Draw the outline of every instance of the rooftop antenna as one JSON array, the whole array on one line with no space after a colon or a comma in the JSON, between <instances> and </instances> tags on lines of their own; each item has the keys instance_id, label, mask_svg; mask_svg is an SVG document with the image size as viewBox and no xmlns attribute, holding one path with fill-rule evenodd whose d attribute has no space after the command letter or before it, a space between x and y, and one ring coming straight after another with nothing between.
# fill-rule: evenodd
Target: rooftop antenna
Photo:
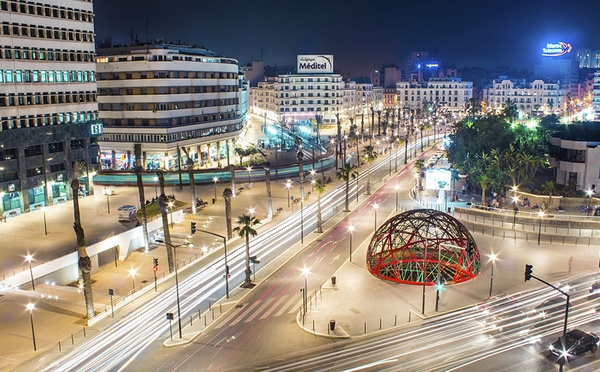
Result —
<instances>
[{"instance_id":1,"label":"rooftop antenna","mask_svg":"<svg viewBox=\"0 0 600 372\"><path fill-rule=\"evenodd\" d=\"M148 20L146 17L146 44L147 54L149 54L149 29Z\"/></svg>"},{"instance_id":2,"label":"rooftop antenna","mask_svg":"<svg viewBox=\"0 0 600 372\"><path fill-rule=\"evenodd\" d=\"M261 48L261 57L260 61L263 61L263 48Z\"/></svg>"}]
</instances>

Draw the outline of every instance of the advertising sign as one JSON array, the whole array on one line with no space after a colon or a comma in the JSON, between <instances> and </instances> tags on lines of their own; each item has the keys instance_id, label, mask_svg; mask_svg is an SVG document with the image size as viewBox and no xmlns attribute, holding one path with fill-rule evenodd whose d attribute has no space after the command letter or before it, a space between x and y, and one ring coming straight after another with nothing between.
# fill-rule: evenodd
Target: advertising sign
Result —
<instances>
[{"instance_id":1,"label":"advertising sign","mask_svg":"<svg viewBox=\"0 0 600 372\"><path fill-rule=\"evenodd\" d=\"M430 169L425 171L425 188L428 190L451 190L451 171L446 169Z\"/></svg>"},{"instance_id":2,"label":"advertising sign","mask_svg":"<svg viewBox=\"0 0 600 372\"><path fill-rule=\"evenodd\" d=\"M569 44L563 42L559 42L557 43L549 43L545 46L547 47L542 48L542 55L545 56L551 56L555 57L557 56L561 56L572 51L572 46Z\"/></svg>"},{"instance_id":3,"label":"advertising sign","mask_svg":"<svg viewBox=\"0 0 600 372\"><path fill-rule=\"evenodd\" d=\"M297 73L333 73L333 55L297 55Z\"/></svg>"}]
</instances>

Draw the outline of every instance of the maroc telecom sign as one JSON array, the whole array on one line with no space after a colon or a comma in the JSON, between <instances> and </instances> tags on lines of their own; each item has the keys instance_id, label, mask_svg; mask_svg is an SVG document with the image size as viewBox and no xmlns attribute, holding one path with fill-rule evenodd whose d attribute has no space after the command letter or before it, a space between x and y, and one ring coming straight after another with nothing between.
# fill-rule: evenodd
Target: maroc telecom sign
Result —
<instances>
[{"instance_id":1,"label":"maroc telecom sign","mask_svg":"<svg viewBox=\"0 0 600 372\"><path fill-rule=\"evenodd\" d=\"M333 55L297 55L297 73L333 73Z\"/></svg>"},{"instance_id":2,"label":"maroc telecom sign","mask_svg":"<svg viewBox=\"0 0 600 372\"><path fill-rule=\"evenodd\" d=\"M563 42L559 42L557 43L549 43L545 46L547 47L542 48L542 55L545 56L551 56L555 57L557 56L561 56L572 51L572 46L569 44Z\"/></svg>"}]
</instances>

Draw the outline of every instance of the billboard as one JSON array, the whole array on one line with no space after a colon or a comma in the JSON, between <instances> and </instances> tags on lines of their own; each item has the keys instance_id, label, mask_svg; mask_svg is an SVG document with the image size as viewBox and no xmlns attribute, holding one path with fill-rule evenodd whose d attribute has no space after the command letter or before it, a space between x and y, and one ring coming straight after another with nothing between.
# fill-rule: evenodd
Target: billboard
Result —
<instances>
[{"instance_id":1,"label":"billboard","mask_svg":"<svg viewBox=\"0 0 600 372\"><path fill-rule=\"evenodd\" d=\"M297 55L297 73L333 73L333 55Z\"/></svg>"},{"instance_id":2,"label":"billboard","mask_svg":"<svg viewBox=\"0 0 600 372\"><path fill-rule=\"evenodd\" d=\"M451 171L446 169L430 169L425 171L425 189L430 190L451 190Z\"/></svg>"},{"instance_id":3,"label":"billboard","mask_svg":"<svg viewBox=\"0 0 600 372\"><path fill-rule=\"evenodd\" d=\"M550 56L554 57L561 56L572 51L572 46L569 44L563 42L559 42L557 43L549 43L545 46L547 47L542 48L542 55L545 56Z\"/></svg>"}]
</instances>

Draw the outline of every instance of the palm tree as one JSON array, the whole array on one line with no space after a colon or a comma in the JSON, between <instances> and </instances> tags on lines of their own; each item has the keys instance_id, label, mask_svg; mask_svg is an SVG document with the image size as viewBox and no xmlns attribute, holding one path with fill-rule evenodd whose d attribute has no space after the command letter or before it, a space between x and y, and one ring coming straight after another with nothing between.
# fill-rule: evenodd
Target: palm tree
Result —
<instances>
[{"instance_id":1,"label":"palm tree","mask_svg":"<svg viewBox=\"0 0 600 372\"><path fill-rule=\"evenodd\" d=\"M187 160L186 164L188 167L189 179L190 185L190 189L192 205L192 211L194 215L197 213L196 207L195 186L195 180L194 176L193 171L194 162L190 155L189 151L184 147L182 147L183 150L187 158Z\"/></svg>"},{"instance_id":2,"label":"palm tree","mask_svg":"<svg viewBox=\"0 0 600 372\"><path fill-rule=\"evenodd\" d=\"M323 232L322 227L321 203L321 195L325 190L325 186L324 182L320 179L316 179L318 180L315 180L314 189L317 194L318 207L317 220L317 230L318 234Z\"/></svg>"},{"instance_id":3,"label":"palm tree","mask_svg":"<svg viewBox=\"0 0 600 372\"><path fill-rule=\"evenodd\" d=\"M251 280L251 276L252 272L250 268L250 258L249 241L249 237L252 236L253 237L257 235L257 231L253 227L261 223L256 217L243 214L242 216L238 216L238 225L233 231L237 233L241 238L245 238L246 248L246 268L245 272L246 276L245 281L242 285L242 287L247 288L253 287L253 284Z\"/></svg>"},{"instance_id":4,"label":"palm tree","mask_svg":"<svg viewBox=\"0 0 600 372\"><path fill-rule=\"evenodd\" d=\"M231 209L231 200L233 196L232 190L229 188L225 188L223 192L223 198L225 202L226 211L226 220L227 240L231 240L233 236L232 230Z\"/></svg>"},{"instance_id":5,"label":"palm tree","mask_svg":"<svg viewBox=\"0 0 600 372\"><path fill-rule=\"evenodd\" d=\"M417 159L415 162L415 169L416 167L419 171L418 172L418 189L421 190L422 179L421 177L422 169L425 168L425 161L422 159Z\"/></svg>"},{"instance_id":6,"label":"palm tree","mask_svg":"<svg viewBox=\"0 0 600 372\"><path fill-rule=\"evenodd\" d=\"M142 149L141 144L134 144L134 152L136 165L135 168L135 172L137 180L139 200L142 216L142 224L143 232L144 246L146 253L149 249L148 232L147 224L147 220L145 204L145 200L144 187L143 183L142 176L143 169L141 160L142 158Z\"/></svg>"},{"instance_id":7,"label":"palm tree","mask_svg":"<svg viewBox=\"0 0 600 372\"><path fill-rule=\"evenodd\" d=\"M266 161L263 163L263 167L265 171L266 188L268 201L268 217L271 218L273 217L272 208L271 193L270 174L271 166L270 162Z\"/></svg>"},{"instance_id":8,"label":"palm tree","mask_svg":"<svg viewBox=\"0 0 600 372\"><path fill-rule=\"evenodd\" d=\"M162 221L164 237L165 244L167 252L167 257L169 269L170 273L174 271L174 253L170 235L167 207L168 209L168 200L165 194L165 185L164 174L160 169L156 172L159 179L161 193L159 197L159 205L161 212Z\"/></svg>"},{"instance_id":9,"label":"palm tree","mask_svg":"<svg viewBox=\"0 0 600 372\"><path fill-rule=\"evenodd\" d=\"M368 174L367 191L367 195L370 195L370 170L371 166L370 164L377 158L377 154L374 150L373 146L365 146L363 150L363 154L365 157L368 164Z\"/></svg>"},{"instance_id":10,"label":"palm tree","mask_svg":"<svg viewBox=\"0 0 600 372\"><path fill-rule=\"evenodd\" d=\"M349 212L349 182L350 178L355 179L358 177L359 173L355 170L356 166L346 163L343 167L339 168L336 174L337 178L345 181L346 186L345 201L345 212Z\"/></svg>"},{"instance_id":11,"label":"palm tree","mask_svg":"<svg viewBox=\"0 0 600 372\"><path fill-rule=\"evenodd\" d=\"M517 107L513 101L509 99L507 99L504 105L503 112L505 116L509 121L511 124L517 116Z\"/></svg>"},{"instance_id":12,"label":"palm tree","mask_svg":"<svg viewBox=\"0 0 600 372\"><path fill-rule=\"evenodd\" d=\"M229 165L229 169L231 176L231 191L233 196L237 195L236 194L235 172L235 166L232 164Z\"/></svg>"},{"instance_id":13,"label":"palm tree","mask_svg":"<svg viewBox=\"0 0 600 372\"><path fill-rule=\"evenodd\" d=\"M398 170L398 153L400 145L405 141L399 136L397 136L396 135L395 140L397 143L396 147L395 166L395 172L399 171Z\"/></svg>"},{"instance_id":14,"label":"palm tree","mask_svg":"<svg viewBox=\"0 0 600 372\"><path fill-rule=\"evenodd\" d=\"M78 246L78 252L79 258L78 263L78 267L81 273L82 278L87 317L90 318L94 317L95 313L93 305L93 296L91 284L91 276L92 262L87 252L84 233L81 223L79 204L79 176L84 165L81 161L74 164L74 170L73 179L70 186L72 190L73 196L74 222L74 230L76 234Z\"/></svg>"},{"instance_id":15,"label":"palm tree","mask_svg":"<svg viewBox=\"0 0 600 372\"><path fill-rule=\"evenodd\" d=\"M542 185L542 192L543 194L547 194L549 195L549 199L548 208L551 208L551 200L553 195L558 193L558 188L556 184L553 180L549 181L548 181Z\"/></svg>"},{"instance_id":16,"label":"palm tree","mask_svg":"<svg viewBox=\"0 0 600 372\"><path fill-rule=\"evenodd\" d=\"M485 201L486 189L489 187L490 179L486 174L481 174L477 179L482 189L482 197L481 206L485 206Z\"/></svg>"}]
</instances>

